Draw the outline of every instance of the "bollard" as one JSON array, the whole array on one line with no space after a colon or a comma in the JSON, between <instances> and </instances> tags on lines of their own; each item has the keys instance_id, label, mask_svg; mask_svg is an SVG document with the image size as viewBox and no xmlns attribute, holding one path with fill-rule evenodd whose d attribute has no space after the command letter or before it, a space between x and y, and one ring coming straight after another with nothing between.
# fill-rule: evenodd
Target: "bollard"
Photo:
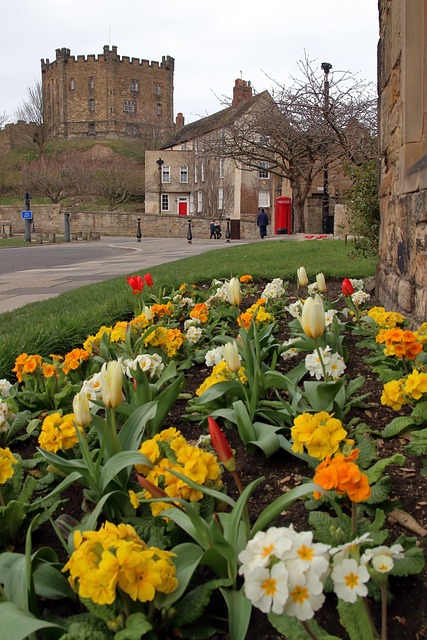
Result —
<instances>
[{"instance_id":1,"label":"bollard","mask_svg":"<svg viewBox=\"0 0 427 640\"><path fill-rule=\"evenodd\" d=\"M36 236L36 240L37 244L43 244L43 234L41 233L37 233Z\"/></svg>"},{"instance_id":2,"label":"bollard","mask_svg":"<svg viewBox=\"0 0 427 640\"><path fill-rule=\"evenodd\" d=\"M64 217L64 241L66 242L70 242L70 214L65 212Z\"/></svg>"},{"instance_id":3,"label":"bollard","mask_svg":"<svg viewBox=\"0 0 427 640\"><path fill-rule=\"evenodd\" d=\"M229 243L230 241L231 236L230 225L230 219L228 216L226 219L226 232L225 236L226 238L226 242Z\"/></svg>"},{"instance_id":4,"label":"bollard","mask_svg":"<svg viewBox=\"0 0 427 640\"><path fill-rule=\"evenodd\" d=\"M137 242L141 242L142 235L141 226L141 218L137 218L137 232L136 234Z\"/></svg>"},{"instance_id":5,"label":"bollard","mask_svg":"<svg viewBox=\"0 0 427 640\"><path fill-rule=\"evenodd\" d=\"M50 233L49 236L49 242L55 243L56 241L56 234L54 233Z\"/></svg>"},{"instance_id":6,"label":"bollard","mask_svg":"<svg viewBox=\"0 0 427 640\"><path fill-rule=\"evenodd\" d=\"M10 224L9 227L9 237L13 237L13 231L12 224Z\"/></svg>"},{"instance_id":7,"label":"bollard","mask_svg":"<svg viewBox=\"0 0 427 640\"><path fill-rule=\"evenodd\" d=\"M187 239L189 244L193 243L192 242L192 230L191 223L192 223L191 219L188 220L188 224Z\"/></svg>"}]
</instances>

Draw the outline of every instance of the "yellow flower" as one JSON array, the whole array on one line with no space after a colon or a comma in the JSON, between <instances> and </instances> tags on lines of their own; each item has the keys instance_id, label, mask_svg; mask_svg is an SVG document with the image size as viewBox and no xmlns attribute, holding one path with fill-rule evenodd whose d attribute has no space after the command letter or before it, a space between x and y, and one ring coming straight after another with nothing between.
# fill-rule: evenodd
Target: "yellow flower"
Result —
<instances>
[{"instance_id":1,"label":"yellow flower","mask_svg":"<svg viewBox=\"0 0 427 640\"><path fill-rule=\"evenodd\" d=\"M408 396L418 401L427 391L427 374L418 372L417 370L413 370L411 374L408 375L402 387L403 393Z\"/></svg>"},{"instance_id":2,"label":"yellow flower","mask_svg":"<svg viewBox=\"0 0 427 640\"><path fill-rule=\"evenodd\" d=\"M402 390L405 379L399 380L393 380L389 382L384 385L383 392L381 398L381 404L388 406L395 410L400 410L402 406L408 403L404 395Z\"/></svg>"},{"instance_id":3,"label":"yellow flower","mask_svg":"<svg viewBox=\"0 0 427 640\"><path fill-rule=\"evenodd\" d=\"M326 456L331 455L337 451L341 442L347 437L347 432L342 426L341 421L324 411L312 415L307 413L301 414L295 418L291 433L293 440L292 450L302 454L305 447L309 455L318 459L323 460Z\"/></svg>"},{"instance_id":4,"label":"yellow flower","mask_svg":"<svg viewBox=\"0 0 427 640\"><path fill-rule=\"evenodd\" d=\"M18 460L14 457L9 448L0 448L0 484L4 484L7 480L13 476L14 472L12 465L17 464Z\"/></svg>"}]
</instances>

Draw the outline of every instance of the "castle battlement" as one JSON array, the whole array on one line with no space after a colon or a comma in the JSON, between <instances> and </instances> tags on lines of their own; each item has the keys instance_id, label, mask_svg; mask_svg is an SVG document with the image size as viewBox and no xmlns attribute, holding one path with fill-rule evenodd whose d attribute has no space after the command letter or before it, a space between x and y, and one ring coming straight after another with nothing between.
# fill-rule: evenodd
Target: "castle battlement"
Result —
<instances>
[{"instance_id":1,"label":"castle battlement","mask_svg":"<svg viewBox=\"0 0 427 640\"><path fill-rule=\"evenodd\" d=\"M117 46L110 47L105 44L102 54L85 54L71 55L70 49L66 48L56 49L56 59L52 62L48 59L41 59L41 63L42 73L55 68L61 63L101 62L112 61L119 63L130 64L136 66L161 69L165 68L169 70L174 68L174 58L170 56L162 56L162 62L151 61L128 56L121 56L117 54Z\"/></svg>"}]
</instances>

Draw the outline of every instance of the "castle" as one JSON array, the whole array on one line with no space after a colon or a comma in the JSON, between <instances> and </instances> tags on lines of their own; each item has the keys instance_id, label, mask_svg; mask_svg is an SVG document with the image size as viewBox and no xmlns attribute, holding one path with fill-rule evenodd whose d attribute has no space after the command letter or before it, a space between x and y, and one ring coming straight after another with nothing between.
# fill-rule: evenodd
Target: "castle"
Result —
<instances>
[{"instance_id":1,"label":"castle","mask_svg":"<svg viewBox=\"0 0 427 640\"><path fill-rule=\"evenodd\" d=\"M57 49L55 61L41 60L44 121L49 138L58 139L82 138L88 136L95 136L106 139L131 138L163 134L170 135L174 130L173 112L174 58L163 55L161 63L118 55L116 46L105 45L101 55L71 56L68 48Z\"/></svg>"}]
</instances>

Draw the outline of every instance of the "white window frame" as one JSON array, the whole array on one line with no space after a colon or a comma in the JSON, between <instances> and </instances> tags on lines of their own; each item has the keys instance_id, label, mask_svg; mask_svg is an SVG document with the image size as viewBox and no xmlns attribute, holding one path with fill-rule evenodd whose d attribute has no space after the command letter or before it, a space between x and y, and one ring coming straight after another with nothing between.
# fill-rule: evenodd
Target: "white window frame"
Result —
<instances>
[{"instance_id":1,"label":"white window frame","mask_svg":"<svg viewBox=\"0 0 427 640\"><path fill-rule=\"evenodd\" d=\"M270 191L264 189L260 189L258 195L258 207L261 208L269 208L270 206Z\"/></svg>"},{"instance_id":2,"label":"white window frame","mask_svg":"<svg viewBox=\"0 0 427 640\"><path fill-rule=\"evenodd\" d=\"M130 90L134 92L139 92L139 80L133 79L131 79L130 84Z\"/></svg>"},{"instance_id":3,"label":"white window frame","mask_svg":"<svg viewBox=\"0 0 427 640\"><path fill-rule=\"evenodd\" d=\"M170 166L168 165L164 165L163 163L162 168L161 178L162 184L169 184L171 181L171 173Z\"/></svg>"},{"instance_id":4,"label":"white window frame","mask_svg":"<svg viewBox=\"0 0 427 640\"><path fill-rule=\"evenodd\" d=\"M201 182L205 182L205 166L203 162L202 161L201 168Z\"/></svg>"},{"instance_id":5,"label":"white window frame","mask_svg":"<svg viewBox=\"0 0 427 640\"><path fill-rule=\"evenodd\" d=\"M92 77L90 77L88 83L89 89L92 90L94 89L94 78Z\"/></svg>"},{"instance_id":6,"label":"white window frame","mask_svg":"<svg viewBox=\"0 0 427 640\"><path fill-rule=\"evenodd\" d=\"M218 190L218 209L219 211L223 210L224 206L224 189L223 187L219 187Z\"/></svg>"},{"instance_id":7,"label":"white window frame","mask_svg":"<svg viewBox=\"0 0 427 640\"><path fill-rule=\"evenodd\" d=\"M91 112L95 111L95 102L94 98L90 98L89 101L89 111Z\"/></svg>"},{"instance_id":8,"label":"white window frame","mask_svg":"<svg viewBox=\"0 0 427 640\"><path fill-rule=\"evenodd\" d=\"M199 165L195 164L194 169L194 181L196 185L198 182L198 166Z\"/></svg>"},{"instance_id":9,"label":"white window frame","mask_svg":"<svg viewBox=\"0 0 427 640\"><path fill-rule=\"evenodd\" d=\"M203 211L203 192L202 190L198 190L197 193L197 211L198 213L202 213Z\"/></svg>"},{"instance_id":10,"label":"white window frame","mask_svg":"<svg viewBox=\"0 0 427 640\"><path fill-rule=\"evenodd\" d=\"M75 79L73 78L71 78L69 84L69 86L70 90L74 90L75 88Z\"/></svg>"},{"instance_id":11,"label":"white window frame","mask_svg":"<svg viewBox=\"0 0 427 640\"><path fill-rule=\"evenodd\" d=\"M169 194L165 193L162 193L161 196L161 210L162 212L166 212L170 211L170 198Z\"/></svg>"},{"instance_id":12,"label":"white window frame","mask_svg":"<svg viewBox=\"0 0 427 640\"><path fill-rule=\"evenodd\" d=\"M185 184L187 184L189 180L189 175L188 166L180 166L180 183Z\"/></svg>"},{"instance_id":13,"label":"white window frame","mask_svg":"<svg viewBox=\"0 0 427 640\"><path fill-rule=\"evenodd\" d=\"M260 179L268 179L270 178L270 174L268 170L269 164L267 161L264 161L260 162L260 168L258 172L258 175Z\"/></svg>"},{"instance_id":14,"label":"white window frame","mask_svg":"<svg viewBox=\"0 0 427 640\"><path fill-rule=\"evenodd\" d=\"M224 178L224 160L225 159L221 158L219 160L219 178L222 179Z\"/></svg>"}]
</instances>

